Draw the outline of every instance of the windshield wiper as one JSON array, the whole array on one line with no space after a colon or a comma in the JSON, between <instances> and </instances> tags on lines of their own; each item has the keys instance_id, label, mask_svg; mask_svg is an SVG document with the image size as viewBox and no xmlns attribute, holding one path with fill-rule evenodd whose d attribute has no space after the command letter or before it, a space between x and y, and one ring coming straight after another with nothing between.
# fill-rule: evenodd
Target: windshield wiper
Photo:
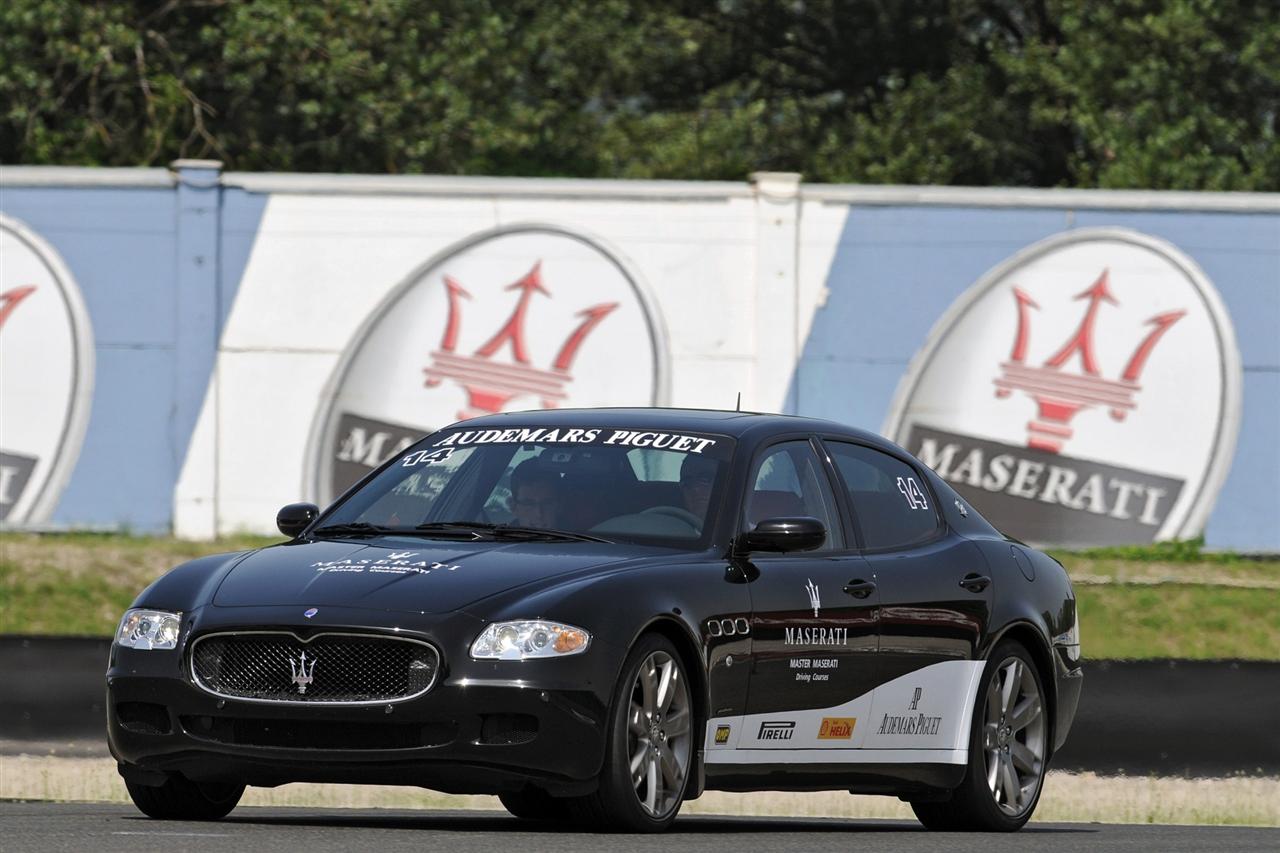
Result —
<instances>
[{"instance_id":1,"label":"windshield wiper","mask_svg":"<svg viewBox=\"0 0 1280 853\"><path fill-rule=\"evenodd\" d=\"M486 523L460 522L427 522L416 525L412 530L407 531L411 536L415 533L433 536L461 536L472 539L479 538L481 534L487 533L494 525Z\"/></svg>"},{"instance_id":2,"label":"windshield wiper","mask_svg":"<svg viewBox=\"0 0 1280 853\"><path fill-rule=\"evenodd\" d=\"M367 536L387 533L400 532L395 528L391 528L364 522L352 522L323 526L311 532L313 536L321 535L336 536Z\"/></svg>"},{"instance_id":3,"label":"windshield wiper","mask_svg":"<svg viewBox=\"0 0 1280 853\"><path fill-rule=\"evenodd\" d=\"M546 540L577 541L607 543L611 540L571 531L493 523L457 521L458 522L430 522L417 525L415 529L420 531L445 533L462 532L477 534L487 534L495 538L530 540L542 539Z\"/></svg>"},{"instance_id":4,"label":"windshield wiper","mask_svg":"<svg viewBox=\"0 0 1280 853\"><path fill-rule=\"evenodd\" d=\"M542 538L572 541L578 541L602 543L609 543L610 540L599 537L567 530L521 526L504 524L495 526L493 530L495 534L507 536L513 538Z\"/></svg>"}]
</instances>

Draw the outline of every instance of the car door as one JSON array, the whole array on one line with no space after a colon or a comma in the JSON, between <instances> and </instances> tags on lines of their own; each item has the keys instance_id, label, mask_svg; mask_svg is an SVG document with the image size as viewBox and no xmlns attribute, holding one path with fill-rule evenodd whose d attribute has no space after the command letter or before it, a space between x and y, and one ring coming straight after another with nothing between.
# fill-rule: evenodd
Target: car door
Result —
<instances>
[{"instance_id":1,"label":"car door","mask_svg":"<svg viewBox=\"0 0 1280 853\"><path fill-rule=\"evenodd\" d=\"M878 591L878 682L865 735L868 749L927 750L965 750L973 697L983 664L976 656L989 625L993 588L985 560L976 545L948 530L925 477L905 458L859 443L829 439L824 442L851 507L865 557ZM946 760L922 756L918 760Z\"/></svg>"},{"instance_id":2,"label":"car door","mask_svg":"<svg viewBox=\"0 0 1280 853\"><path fill-rule=\"evenodd\" d=\"M770 445L757 454L748 478L740 528L744 532L768 517L809 516L822 520L828 531L827 541L816 550L790 553L753 553L746 559L752 608L752 657L745 722L736 744L740 749L835 749L856 747L861 734L857 721L869 708L877 641L875 623L876 596L867 565L849 543L827 469L809 438L799 438Z\"/></svg>"}]
</instances>

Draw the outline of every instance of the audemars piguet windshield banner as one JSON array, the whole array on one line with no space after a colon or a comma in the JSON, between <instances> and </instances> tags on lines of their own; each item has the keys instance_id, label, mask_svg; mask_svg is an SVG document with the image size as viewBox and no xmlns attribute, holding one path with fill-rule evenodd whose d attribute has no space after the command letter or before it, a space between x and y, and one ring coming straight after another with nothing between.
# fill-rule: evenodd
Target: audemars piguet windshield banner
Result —
<instances>
[{"instance_id":1,"label":"audemars piguet windshield banner","mask_svg":"<svg viewBox=\"0 0 1280 853\"><path fill-rule=\"evenodd\" d=\"M1242 374L1233 328L1214 287L1195 263L1170 244L1139 233L1117 229L1085 229L1056 236L1030 247L991 271L962 296L939 321L900 385L883 431L929 464L1007 534L1036 543L1082 546L1194 537L1201 532L1229 467L1240 417Z\"/></svg>"},{"instance_id":2,"label":"audemars piguet windshield banner","mask_svg":"<svg viewBox=\"0 0 1280 853\"><path fill-rule=\"evenodd\" d=\"M487 231L452 247L411 274L369 318L348 347L335 373L311 441L311 492L321 503L331 500L375 466L433 429L474 416L521 409L599 406L660 405L666 402L667 351L659 315L639 276L617 255L589 236L552 226L526 225Z\"/></svg>"},{"instance_id":3,"label":"audemars piguet windshield banner","mask_svg":"<svg viewBox=\"0 0 1280 853\"><path fill-rule=\"evenodd\" d=\"M76 283L54 249L26 226L0 214L0 523L10 528L46 522L77 459L88 418L93 379L93 341L88 320Z\"/></svg>"}]
</instances>

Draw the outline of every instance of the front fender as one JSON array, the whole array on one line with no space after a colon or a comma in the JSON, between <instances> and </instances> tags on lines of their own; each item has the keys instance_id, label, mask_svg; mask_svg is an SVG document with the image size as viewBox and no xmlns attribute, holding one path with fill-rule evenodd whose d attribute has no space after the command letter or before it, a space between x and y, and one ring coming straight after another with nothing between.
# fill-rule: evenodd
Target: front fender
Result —
<instances>
[{"instance_id":1,"label":"front fender","mask_svg":"<svg viewBox=\"0 0 1280 853\"><path fill-rule=\"evenodd\" d=\"M205 556L180 564L154 581L137 596L131 606L186 612L191 611L209 602L220 583L229 571L242 560L260 549Z\"/></svg>"}]
</instances>

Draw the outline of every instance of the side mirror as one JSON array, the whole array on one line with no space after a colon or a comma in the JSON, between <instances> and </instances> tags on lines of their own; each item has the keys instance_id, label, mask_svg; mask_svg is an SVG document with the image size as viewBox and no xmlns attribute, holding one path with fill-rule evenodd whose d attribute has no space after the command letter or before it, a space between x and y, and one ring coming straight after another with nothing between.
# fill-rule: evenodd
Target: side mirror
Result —
<instances>
[{"instance_id":1,"label":"side mirror","mask_svg":"<svg viewBox=\"0 0 1280 853\"><path fill-rule=\"evenodd\" d=\"M762 551L783 552L812 550L822 545L826 538L827 532L823 523L814 517L780 517L763 520L742 537L742 543L746 551Z\"/></svg>"},{"instance_id":2,"label":"side mirror","mask_svg":"<svg viewBox=\"0 0 1280 853\"><path fill-rule=\"evenodd\" d=\"M279 510L276 521L278 529L285 535L291 538L296 538L309 525L316 519L319 513L319 508L315 504L307 503L293 503L285 506Z\"/></svg>"}]
</instances>

